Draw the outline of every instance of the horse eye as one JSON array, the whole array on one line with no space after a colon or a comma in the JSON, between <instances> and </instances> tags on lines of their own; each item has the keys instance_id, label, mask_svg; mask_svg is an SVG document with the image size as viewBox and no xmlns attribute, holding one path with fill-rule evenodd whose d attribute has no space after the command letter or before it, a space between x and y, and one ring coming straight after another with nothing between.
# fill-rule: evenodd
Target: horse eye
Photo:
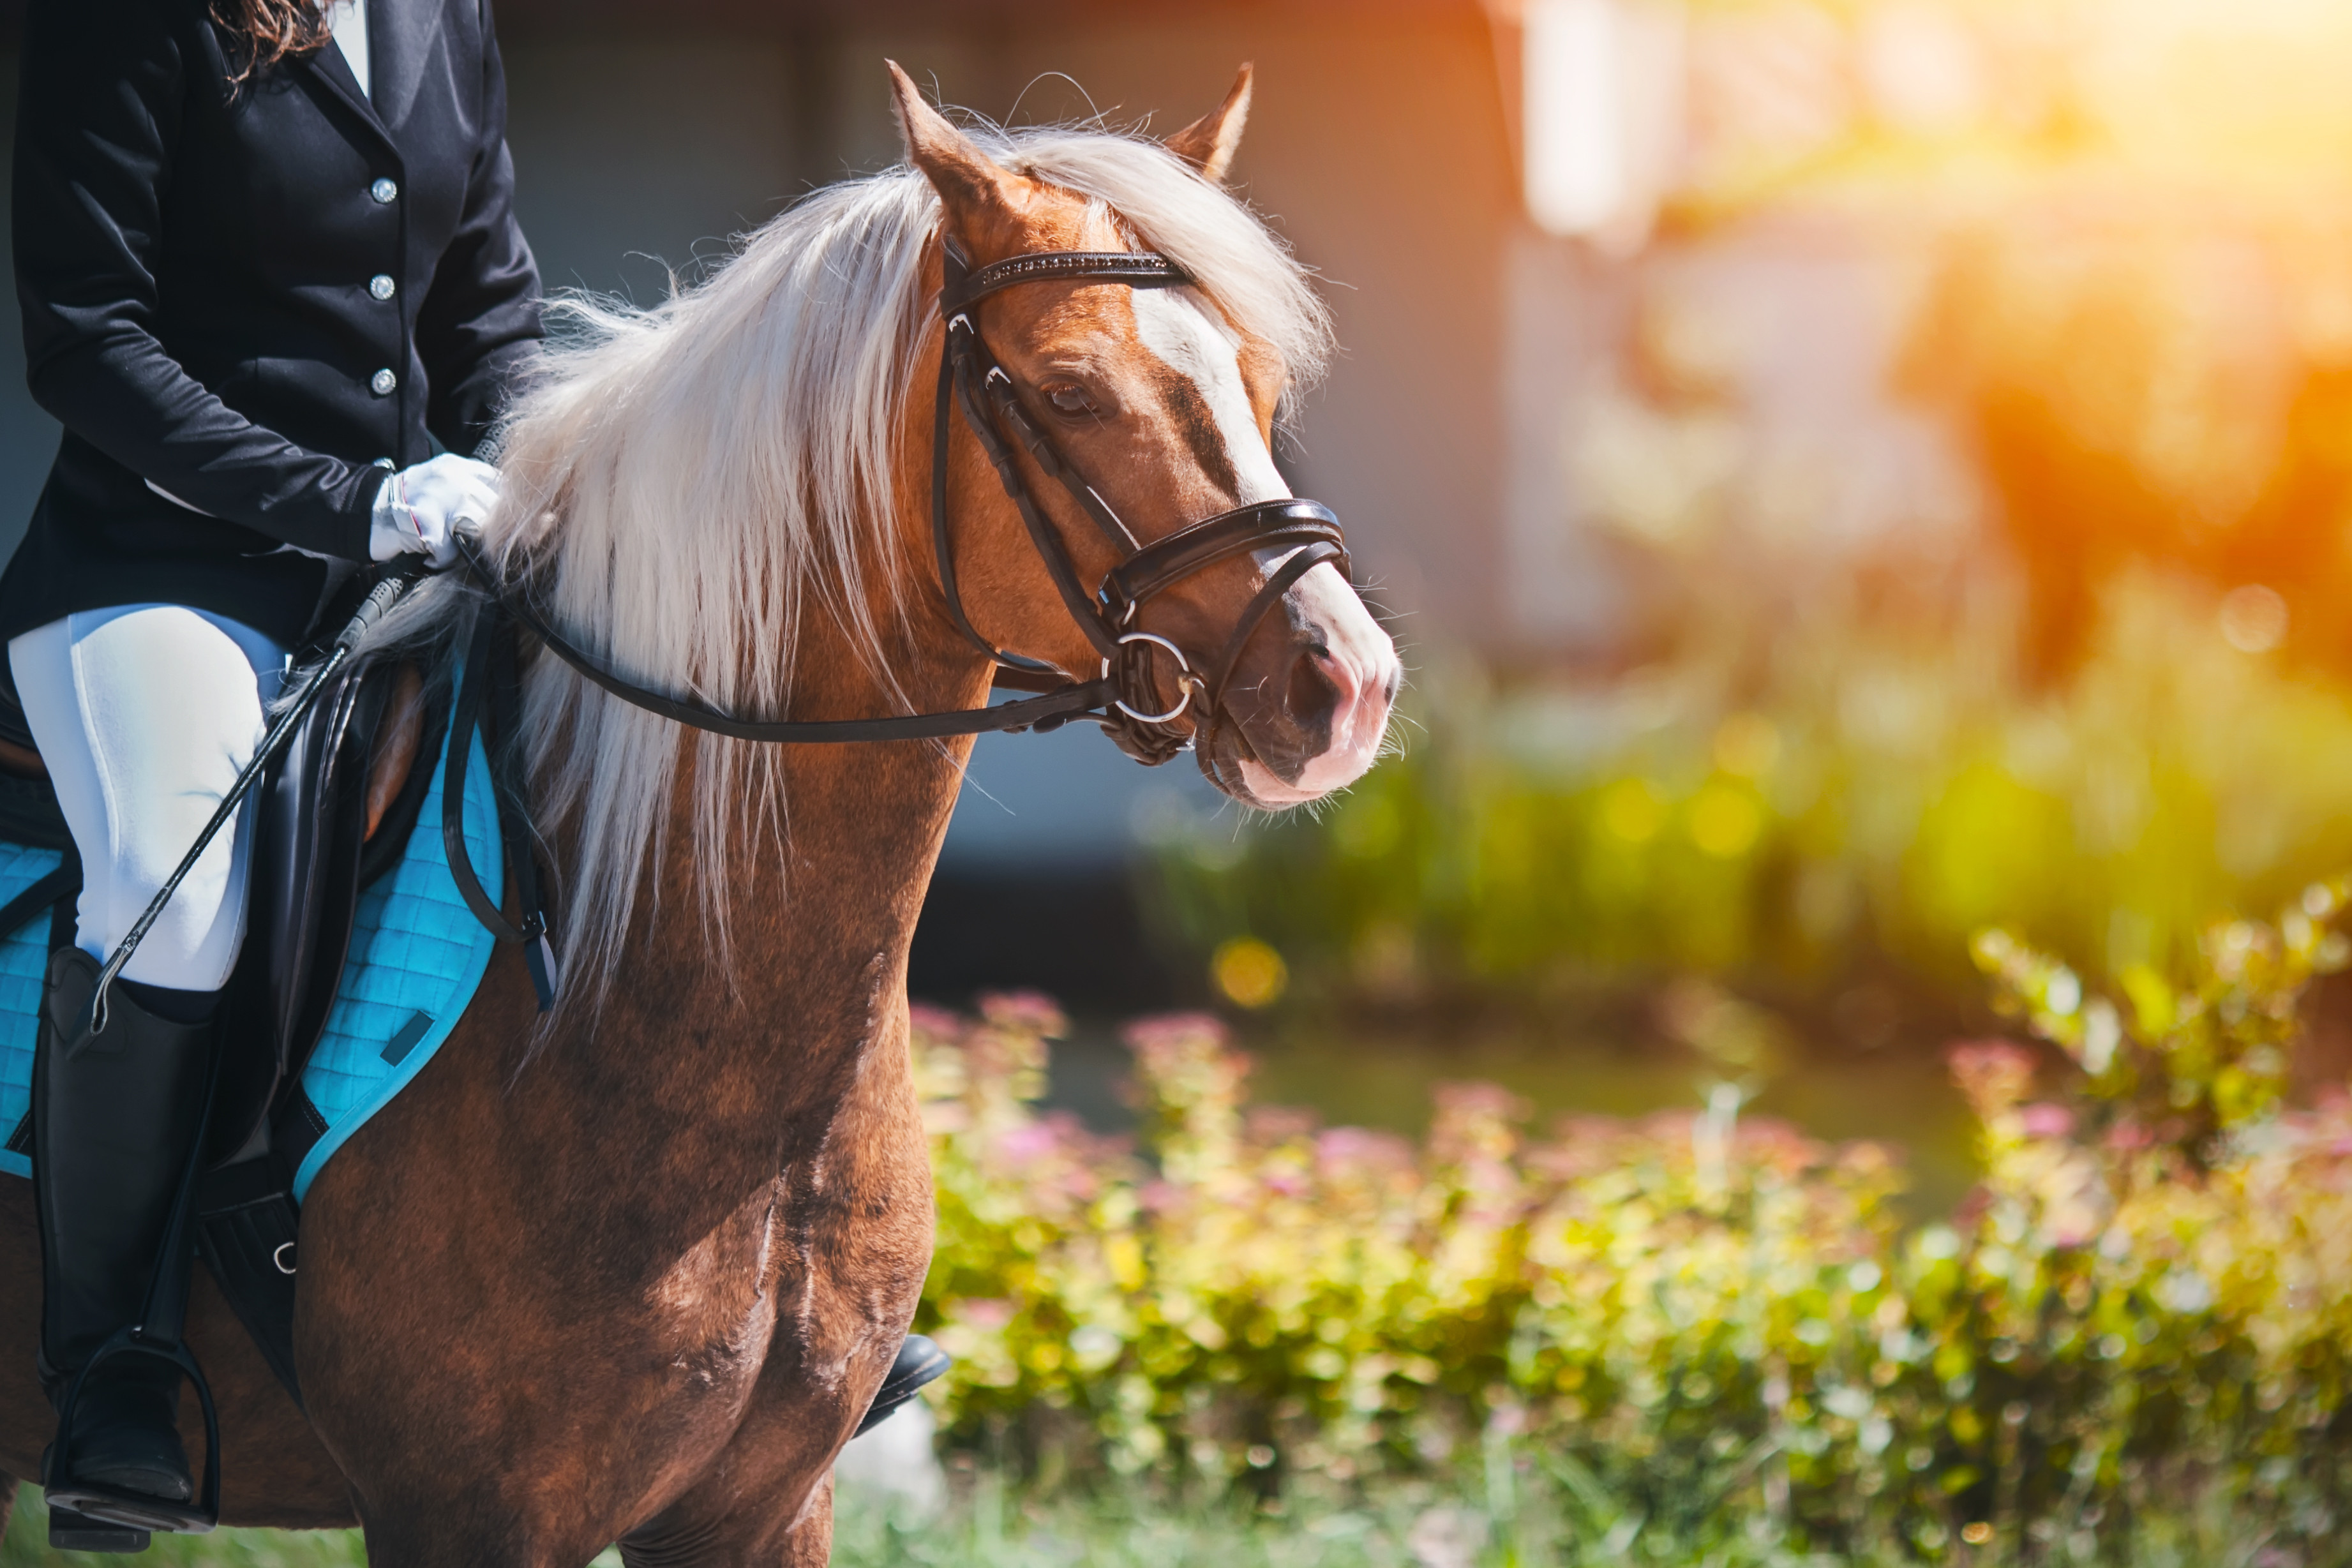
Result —
<instances>
[{"instance_id":1,"label":"horse eye","mask_svg":"<svg viewBox=\"0 0 2352 1568\"><path fill-rule=\"evenodd\" d=\"M1096 412L1096 403L1084 389L1075 384L1065 383L1045 389L1045 396L1057 413L1074 417L1090 414Z\"/></svg>"}]
</instances>

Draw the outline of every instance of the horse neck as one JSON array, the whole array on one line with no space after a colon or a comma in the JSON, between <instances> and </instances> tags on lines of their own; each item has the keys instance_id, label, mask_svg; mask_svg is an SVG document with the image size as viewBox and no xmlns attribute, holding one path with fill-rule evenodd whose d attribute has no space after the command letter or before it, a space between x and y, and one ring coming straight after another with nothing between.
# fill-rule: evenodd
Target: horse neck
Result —
<instances>
[{"instance_id":1,"label":"horse neck","mask_svg":"<svg viewBox=\"0 0 2352 1568\"><path fill-rule=\"evenodd\" d=\"M874 1049L904 1047L906 961L913 931L972 741L794 746L782 754L782 809L725 848L736 876L724 956L706 922L694 839L696 736L683 735L665 841L650 872L653 881L600 1017L567 1027L551 1047L602 1064L583 1081L627 1085L645 1104L696 1105L698 1138L719 1137L730 1117L757 1144L772 1143L781 1126L822 1127ZM929 629L892 663L898 693L887 690L828 616L809 616L794 654L793 716L820 720L876 715L976 706L987 700L988 667Z\"/></svg>"}]
</instances>

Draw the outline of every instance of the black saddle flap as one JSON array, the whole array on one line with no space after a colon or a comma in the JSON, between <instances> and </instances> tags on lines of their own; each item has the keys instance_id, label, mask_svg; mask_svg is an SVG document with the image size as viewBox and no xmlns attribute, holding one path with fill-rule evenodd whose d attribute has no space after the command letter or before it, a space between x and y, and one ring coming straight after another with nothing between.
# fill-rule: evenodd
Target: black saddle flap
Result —
<instances>
[{"instance_id":1,"label":"black saddle flap","mask_svg":"<svg viewBox=\"0 0 2352 1568\"><path fill-rule=\"evenodd\" d=\"M367 841L367 792L372 753L402 667L392 662L353 664L322 695L256 789L247 937L231 992L232 1017L209 1148L212 1160L228 1158L248 1143L284 1086L299 1074L324 1027L348 952L359 895L367 882L394 862L414 826L447 713L446 687L427 706L415 764L372 843ZM389 845L390 854L364 853Z\"/></svg>"}]
</instances>

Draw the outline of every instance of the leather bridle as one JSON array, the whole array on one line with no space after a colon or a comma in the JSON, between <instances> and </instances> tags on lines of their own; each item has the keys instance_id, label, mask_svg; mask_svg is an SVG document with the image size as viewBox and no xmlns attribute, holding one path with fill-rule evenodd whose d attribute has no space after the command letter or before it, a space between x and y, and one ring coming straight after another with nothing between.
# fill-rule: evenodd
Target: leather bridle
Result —
<instances>
[{"instance_id":1,"label":"leather bridle","mask_svg":"<svg viewBox=\"0 0 2352 1568\"><path fill-rule=\"evenodd\" d=\"M1098 721L1130 755L1155 766L1193 743L1173 722L1192 707L1207 769L1207 728L1221 716L1225 688L1250 637L1299 577L1328 560L1346 574L1349 560L1335 515L1319 503L1295 497L1253 503L1200 520L1144 545L1022 406L1011 378L986 346L971 312L981 299L1012 287L1044 282L1122 283L1135 288L1190 286L1192 280L1169 257L1150 252L1056 252L1019 255L974 270L954 241L944 238L940 309L945 331L937 396L931 501L934 553L946 603L957 628L997 666L995 685L1041 695L976 709L844 720L752 720L628 682L562 634L517 594L505 590L471 539L460 535L460 549L494 603L593 685L635 706L693 727L748 741L794 744L904 740L1057 727L1076 718ZM998 648L973 627L960 593L948 519L947 473L951 403L959 406L998 475L1066 609L1103 661L1097 677L1085 681L1048 662ZM1176 642L1136 624L1143 606L1176 584L1234 556L1295 546L1254 596L1214 659L1200 665ZM1060 534L1043 514L1018 465L1008 430L1091 519L1119 559L1089 594ZM1175 660L1179 697L1160 712L1152 662L1161 653Z\"/></svg>"},{"instance_id":2,"label":"leather bridle","mask_svg":"<svg viewBox=\"0 0 2352 1568\"><path fill-rule=\"evenodd\" d=\"M1049 664L998 649L973 627L960 599L948 523L946 459L951 396L986 452L1068 612L1102 659L1101 676L1116 687L1097 718L1126 750L1154 766L1176 754L1190 737L1169 727L1197 698L1203 725L1213 720L1244 644L1294 582L1326 560L1349 570L1344 538L1333 512L1311 499L1286 498L1246 505L1196 522L1145 546L1028 413L1012 381L981 336L971 310L981 299L1012 287L1045 281L1118 282L1134 288L1183 287L1193 281L1172 261L1158 254L1066 252L1021 255L973 270L953 239L943 240L940 309L945 333L935 416L932 512L934 550L949 610L963 634L1000 668L999 684L1034 690L1036 682L1072 678ZM1235 556L1287 546L1296 548L1248 603L1214 662L1198 670L1177 643L1136 625L1139 612L1152 598L1199 572ZM1119 560L1089 596L1059 532L1043 516L1004 435L1008 429L1093 522ZM1178 699L1160 713L1151 664L1160 651L1176 660Z\"/></svg>"}]
</instances>

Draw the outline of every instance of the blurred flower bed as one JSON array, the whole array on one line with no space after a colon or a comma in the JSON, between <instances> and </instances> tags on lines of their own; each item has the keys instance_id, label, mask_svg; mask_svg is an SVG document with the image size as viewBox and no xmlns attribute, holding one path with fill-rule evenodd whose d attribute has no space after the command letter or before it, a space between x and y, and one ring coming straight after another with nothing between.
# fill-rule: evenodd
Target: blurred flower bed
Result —
<instances>
[{"instance_id":1,"label":"blurred flower bed","mask_svg":"<svg viewBox=\"0 0 2352 1568\"><path fill-rule=\"evenodd\" d=\"M1455 1013L1466 1000L1515 998L1538 1004L1695 973L1738 979L1784 995L1830 988L1858 972L1891 971L1956 1003L1975 995L1967 958L1971 934L1994 922L2015 926L2094 976L2179 971L2214 911L2274 908L2315 868L2352 862L2352 817L2342 810L2343 780L2352 777L2352 695L2333 677L2293 665L2244 627L2243 596L2145 574L2110 588L2092 657L2060 685L2038 692L2016 672L2014 615L1990 593L1861 615L1829 606L1788 619L1735 602L1748 590L1727 579L1676 614L1692 646L1602 685L1499 686L1441 667L1416 676L1422 734L1316 816L1161 824L1156 873L1159 904L1177 938L1206 955L1229 1000L1265 1003L1270 949L1297 998Z\"/></svg>"},{"instance_id":2,"label":"blurred flower bed","mask_svg":"<svg viewBox=\"0 0 2352 1568\"><path fill-rule=\"evenodd\" d=\"M1979 1121L1983 1182L1949 1220L1906 1227L1900 1154L1872 1144L1827 1145L1740 1114L1738 1091L1721 1086L1699 1113L1622 1121L1576 1117L1532 1134L1508 1094L1472 1083L1444 1088L1419 1144L1246 1102L1247 1064L1211 1018L1159 1018L1130 1029L1141 1135L1131 1146L1036 1109L1055 1012L1036 998L994 998L977 1019L919 1013L914 1052L938 1169L940 1234L919 1322L960 1357L940 1402L950 1448L1044 1481L1150 1475L1181 1494L1289 1500L1371 1495L1438 1477L1501 1527L1538 1497L1616 1561L1645 1539L1678 1553L1894 1551L1936 1559L1995 1540L2037 1561L2102 1558L2146 1521L2224 1498L2237 1542L2261 1543L2265 1563L2329 1560L2352 1475L2339 1413L2352 1364L2352 1103L2340 1091L2302 1108L2284 1098L2299 999L2312 977L2345 963L2340 884L2308 888L2274 924L2231 921L2207 930L2176 985L2144 968L2110 992L2008 933L1981 935L1974 953L2023 1037L1956 1048L1952 1069Z\"/></svg>"}]
</instances>

